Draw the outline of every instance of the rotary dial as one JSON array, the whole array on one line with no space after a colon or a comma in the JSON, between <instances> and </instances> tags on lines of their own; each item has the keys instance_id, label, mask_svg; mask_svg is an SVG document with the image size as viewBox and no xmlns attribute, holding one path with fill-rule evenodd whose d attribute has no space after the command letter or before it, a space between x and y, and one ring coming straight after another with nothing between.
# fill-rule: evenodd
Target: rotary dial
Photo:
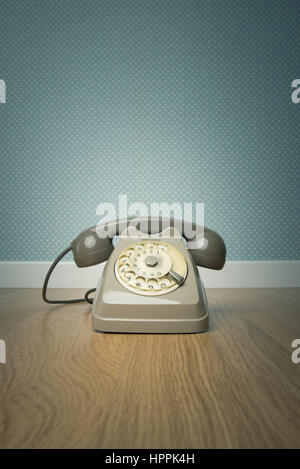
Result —
<instances>
[{"instance_id":1,"label":"rotary dial","mask_svg":"<svg viewBox=\"0 0 300 469\"><path fill-rule=\"evenodd\" d=\"M129 290L142 295L159 295L167 293L176 289L184 282L187 272L187 268L185 260L181 252L173 246L160 241L144 240L135 243L124 249L119 256L115 265L115 273L117 278L122 285Z\"/></svg>"}]
</instances>

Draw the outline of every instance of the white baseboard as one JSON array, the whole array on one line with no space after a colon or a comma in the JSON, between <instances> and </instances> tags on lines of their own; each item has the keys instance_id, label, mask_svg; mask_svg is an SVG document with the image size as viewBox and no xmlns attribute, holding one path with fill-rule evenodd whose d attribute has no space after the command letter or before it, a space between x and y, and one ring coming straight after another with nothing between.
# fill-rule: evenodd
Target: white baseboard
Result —
<instances>
[{"instance_id":1,"label":"white baseboard","mask_svg":"<svg viewBox=\"0 0 300 469\"><path fill-rule=\"evenodd\" d=\"M300 287L300 261L228 261L222 271L216 271L200 268L200 274L205 286L209 288L257 288L262 287L266 288L287 287ZM52 263L48 262L0 261L0 288L41 288L47 271ZM78 269L73 262L61 262L56 268L49 283L49 287L62 288L91 288L95 287L102 272L104 264L82 269Z\"/></svg>"}]
</instances>

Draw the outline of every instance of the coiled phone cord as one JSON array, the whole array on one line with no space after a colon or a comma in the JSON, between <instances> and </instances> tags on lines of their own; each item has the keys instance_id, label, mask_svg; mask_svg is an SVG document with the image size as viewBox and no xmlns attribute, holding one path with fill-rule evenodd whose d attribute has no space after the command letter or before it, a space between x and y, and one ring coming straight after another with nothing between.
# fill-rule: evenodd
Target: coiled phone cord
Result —
<instances>
[{"instance_id":1,"label":"coiled phone cord","mask_svg":"<svg viewBox=\"0 0 300 469\"><path fill-rule=\"evenodd\" d=\"M96 288L91 289L86 292L84 296L85 297L80 299L66 300L49 300L46 295L48 283L51 275L56 266L63 257L70 251L71 251L71 247L68 247L54 260L47 273L44 282L43 286L42 295L44 301L50 304L65 304L76 303L87 302L91 304L93 303L93 299L89 298L89 295L94 292Z\"/></svg>"}]
</instances>

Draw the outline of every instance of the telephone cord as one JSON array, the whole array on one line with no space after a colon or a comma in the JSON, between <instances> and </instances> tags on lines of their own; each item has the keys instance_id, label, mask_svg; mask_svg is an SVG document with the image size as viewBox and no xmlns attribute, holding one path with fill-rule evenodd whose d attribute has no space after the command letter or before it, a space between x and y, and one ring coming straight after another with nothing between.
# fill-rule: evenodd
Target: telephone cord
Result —
<instances>
[{"instance_id":1,"label":"telephone cord","mask_svg":"<svg viewBox=\"0 0 300 469\"><path fill-rule=\"evenodd\" d=\"M96 290L95 288L88 290L85 294L84 298L79 299L65 300L49 300L47 297L47 289L49 280L52 273L56 266L65 255L70 251L71 251L71 247L68 247L55 259L49 269L45 278L43 286L42 295L44 301L50 304L65 304L76 303L87 302L91 304L93 303L93 299L88 296Z\"/></svg>"}]
</instances>

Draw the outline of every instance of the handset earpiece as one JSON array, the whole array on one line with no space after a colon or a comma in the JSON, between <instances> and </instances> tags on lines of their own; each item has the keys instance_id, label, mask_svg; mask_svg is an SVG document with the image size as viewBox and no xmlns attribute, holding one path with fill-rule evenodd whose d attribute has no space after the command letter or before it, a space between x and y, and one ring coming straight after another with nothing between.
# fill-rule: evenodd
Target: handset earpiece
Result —
<instances>
[{"instance_id":1,"label":"handset earpiece","mask_svg":"<svg viewBox=\"0 0 300 469\"><path fill-rule=\"evenodd\" d=\"M73 253L75 262L78 267L89 267L106 261L110 256L114 248L113 243L113 238L122 232L135 217L130 217L123 219L119 219L104 223L89 228L81 233L72 241L71 246Z\"/></svg>"},{"instance_id":2,"label":"handset earpiece","mask_svg":"<svg viewBox=\"0 0 300 469\"><path fill-rule=\"evenodd\" d=\"M111 254L114 248L112 242L112 237L99 237L96 230L96 226L88 229L84 231L80 234L73 240L71 244L71 248L73 252L75 264L79 267L87 267L92 266L98 264L107 260Z\"/></svg>"},{"instance_id":3,"label":"handset earpiece","mask_svg":"<svg viewBox=\"0 0 300 469\"><path fill-rule=\"evenodd\" d=\"M226 257L226 246L222 238L219 234L212 230L208 228L204 227L204 234L201 247L189 250L190 254L197 265L203 267L211 269L220 270L222 269L225 263Z\"/></svg>"}]
</instances>

